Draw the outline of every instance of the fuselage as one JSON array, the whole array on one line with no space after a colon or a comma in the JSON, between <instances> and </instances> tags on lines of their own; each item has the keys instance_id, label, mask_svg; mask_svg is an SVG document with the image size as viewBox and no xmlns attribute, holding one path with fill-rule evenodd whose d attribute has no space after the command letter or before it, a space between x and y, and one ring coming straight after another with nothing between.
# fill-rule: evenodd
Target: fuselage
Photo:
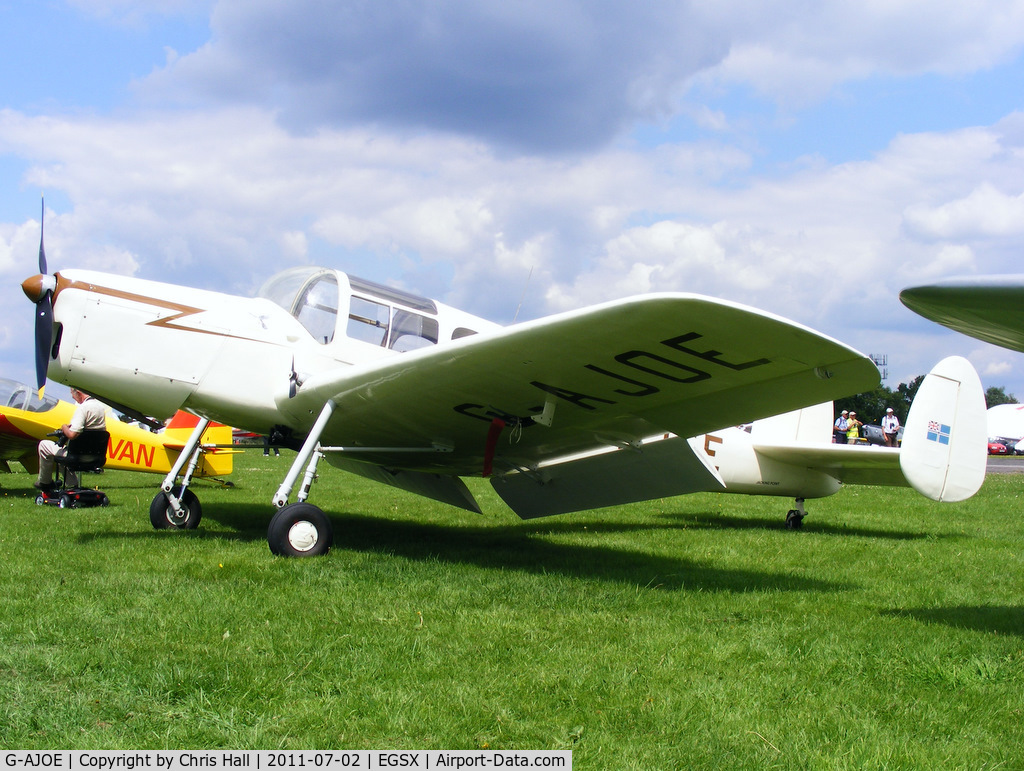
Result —
<instances>
[{"instance_id":1,"label":"fuselage","mask_svg":"<svg viewBox=\"0 0 1024 771\"><path fill-rule=\"evenodd\" d=\"M305 379L343 367L353 367L427 346L437 346L499 326L441 303L323 268L299 267L274 275L253 299L116 275L76 270L57 272L53 303L54 330L48 376L152 417L165 418L180 409L226 424L262 433L281 430L297 443L317 418L305 405L290 398Z\"/></svg>"},{"instance_id":2,"label":"fuselage","mask_svg":"<svg viewBox=\"0 0 1024 771\"><path fill-rule=\"evenodd\" d=\"M809 498L826 497L838 492L842 485L836 477L821 470L777 460L757 451L750 429L742 427L731 427L720 431L689 439L689 445L694 452L703 455L716 470L725 486L723 492L743 494Z\"/></svg>"}]
</instances>

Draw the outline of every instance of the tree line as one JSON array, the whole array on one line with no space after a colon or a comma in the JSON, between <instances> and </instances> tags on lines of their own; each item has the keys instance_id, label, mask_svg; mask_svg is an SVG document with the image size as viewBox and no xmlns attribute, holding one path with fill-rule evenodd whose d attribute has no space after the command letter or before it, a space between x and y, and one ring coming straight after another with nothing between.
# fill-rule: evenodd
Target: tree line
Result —
<instances>
[{"instance_id":1,"label":"tree line","mask_svg":"<svg viewBox=\"0 0 1024 771\"><path fill-rule=\"evenodd\" d=\"M895 390L883 385L871 391L840 399L835 401L835 414L844 409L856 412L859 420L866 424L879 424L888 407L892 407L901 424L905 423L912 401L925 377L921 375L906 383L900 383ZM999 404L1015 404L1019 402L1013 394L1007 394L1003 387L989 387L985 393L987 409Z\"/></svg>"}]
</instances>

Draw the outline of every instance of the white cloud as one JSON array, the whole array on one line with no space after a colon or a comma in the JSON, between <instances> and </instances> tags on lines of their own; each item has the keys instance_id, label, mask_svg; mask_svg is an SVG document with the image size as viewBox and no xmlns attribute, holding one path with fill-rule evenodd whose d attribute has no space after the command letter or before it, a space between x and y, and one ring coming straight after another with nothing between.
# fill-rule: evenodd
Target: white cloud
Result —
<instances>
[{"instance_id":1,"label":"white cloud","mask_svg":"<svg viewBox=\"0 0 1024 771\"><path fill-rule=\"evenodd\" d=\"M907 0L805 4L679 3L633 6L578 0L515 3L467 0L389 4L222 0L212 4L212 39L195 51L169 52L163 68L133 84L138 100L108 115L0 111L0 152L28 166L21 186L54 191L62 203L46 230L52 266L93 267L239 292L251 291L276 269L312 259L406 287L507 322L530 275L521 318L636 292L674 290L711 294L789 316L861 347L889 344L914 375L927 370L955 338L918 321L895 300L899 289L924 277L1017 270L1024 209L1024 114L1012 114L995 124L896 135L864 160L833 165L818 157L764 175L756 133L739 139L741 116L699 104L687 88L697 81L718 89L755 89L785 104L802 103L855 78L965 72L996 65L1019 51L1024 35L1024 1L986 0L980 6ZM34 222L0 225L0 274L20 282L38 247ZM87 12L124 21L136 10L147 18L207 8L201 0L75 0ZM640 122L663 122L680 112L718 141L685 137L652 149L621 138ZM912 345L898 345L898 333L919 322Z\"/></svg>"},{"instance_id":2,"label":"white cloud","mask_svg":"<svg viewBox=\"0 0 1024 771\"><path fill-rule=\"evenodd\" d=\"M1024 3L987 0L967 5L951 0L885 0L753 5L739 0L726 0L701 7L709 26L726 30L732 42L728 57L701 77L714 81L747 84L781 102L791 104L818 98L839 83L878 75L910 76L926 73L958 74L994 66L1016 55L1024 44Z\"/></svg>"},{"instance_id":3,"label":"white cloud","mask_svg":"<svg viewBox=\"0 0 1024 771\"><path fill-rule=\"evenodd\" d=\"M270 113L247 108L124 119L32 118L9 111L0 113L0 144L35 160L26 177L36 188L62 190L74 207L62 215L79 244L72 257L156 277L202 263L204 276L188 272L193 284L207 276L219 286L249 286L266 265L288 264L337 246L336 261L344 266L347 254L371 252L401 256L412 264L451 263L456 279L450 295L471 298L480 313L498 285L532 267L552 305L533 312L581 305L617 293L669 289L713 294L795 316L813 325L845 305L870 317L872 301L894 292L885 282L964 271L1002 272L1018 258L1010 238L992 244L986 235L1018 235L1024 162L1019 136L997 129L901 136L873 161L803 169L790 176L723 188L718 185L723 170L744 169L748 157L732 148L703 145L597 152L576 160L502 157L473 142L431 135L410 139L361 130L327 131L298 137L279 128ZM984 179L1018 180L1016 191L999 192ZM123 254L115 260L105 244L118 244ZM53 260L71 257L60 249Z\"/></svg>"},{"instance_id":4,"label":"white cloud","mask_svg":"<svg viewBox=\"0 0 1024 771\"><path fill-rule=\"evenodd\" d=\"M1013 365L1008 361L1002 360L1004 361L992 362L987 363L983 370L982 374L989 377L1005 375L1013 370Z\"/></svg>"},{"instance_id":5,"label":"white cloud","mask_svg":"<svg viewBox=\"0 0 1024 771\"><path fill-rule=\"evenodd\" d=\"M727 2L695 4L680 2L624 5L606 0L556 0L509 3L496 0L411 0L405 3L327 3L311 0L282 3L218 0L211 19L214 35L207 45L176 58L138 84L139 93L156 102L256 104L276 110L284 125L301 132L325 126L344 127L369 122L393 130L432 130L474 136L502 146L539 152L588 150L601 146L641 121L656 122L689 109L705 125L726 125L726 117L681 101L693 82L748 85L783 104L806 103L842 83L872 76L970 72L1006 61L1024 45L1024 1L990 0L969 5L921 0L856 3L846 0L808 4ZM96 4L122 7L120 0L95 0Z\"/></svg>"},{"instance_id":6,"label":"white cloud","mask_svg":"<svg viewBox=\"0 0 1024 771\"><path fill-rule=\"evenodd\" d=\"M998 190L990 182L984 182L965 196L936 206L916 205L908 208L904 216L906 225L916 235L925 239L961 239L1003 237L1020 237L1024 232L1024 194L1008 194Z\"/></svg>"}]
</instances>

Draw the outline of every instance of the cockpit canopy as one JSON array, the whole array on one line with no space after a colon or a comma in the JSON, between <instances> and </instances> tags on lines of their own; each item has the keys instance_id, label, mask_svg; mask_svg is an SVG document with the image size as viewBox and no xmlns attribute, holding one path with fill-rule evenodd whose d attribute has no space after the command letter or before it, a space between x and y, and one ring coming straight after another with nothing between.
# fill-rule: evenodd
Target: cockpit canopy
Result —
<instances>
[{"instance_id":1,"label":"cockpit canopy","mask_svg":"<svg viewBox=\"0 0 1024 771\"><path fill-rule=\"evenodd\" d=\"M259 291L258 296L271 300L294 316L318 343L326 345L334 341L336 334L342 334L349 338L396 351L407 351L435 344L439 341L441 332L438 317L438 305L432 300L330 269L305 266L286 270L270 278ZM459 327L451 332L452 339L476 333L471 328ZM338 320L344 319L344 327Z\"/></svg>"},{"instance_id":2,"label":"cockpit canopy","mask_svg":"<svg viewBox=\"0 0 1024 771\"><path fill-rule=\"evenodd\" d=\"M36 391L28 386L18 382L4 378L0 378L0 405L20 410L34 412L45 412L54 408L59 400L51 396L45 396L40 400Z\"/></svg>"}]
</instances>

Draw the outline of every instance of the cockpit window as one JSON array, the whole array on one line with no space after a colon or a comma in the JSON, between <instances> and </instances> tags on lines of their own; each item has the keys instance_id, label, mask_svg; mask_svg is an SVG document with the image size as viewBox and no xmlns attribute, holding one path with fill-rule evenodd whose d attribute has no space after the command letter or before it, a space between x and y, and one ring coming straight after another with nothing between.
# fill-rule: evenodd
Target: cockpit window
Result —
<instances>
[{"instance_id":1,"label":"cockpit window","mask_svg":"<svg viewBox=\"0 0 1024 771\"><path fill-rule=\"evenodd\" d=\"M436 344L439 338L439 324L437 318L437 305L431 300L355 277L346 276L352 293L348 298L348 316L344 332L349 338L397 351L408 351ZM321 344L332 343L337 325L341 295L336 272L325 268L305 266L286 270L274 276L261 287L257 296L269 299L289 312ZM471 334L471 330L464 330L463 334Z\"/></svg>"},{"instance_id":2,"label":"cockpit window","mask_svg":"<svg viewBox=\"0 0 1024 771\"><path fill-rule=\"evenodd\" d=\"M335 272L326 269L311 267L297 267L275 275L260 289L258 296L271 300L292 314L320 344L329 344L333 339L337 321L339 299L339 287Z\"/></svg>"},{"instance_id":3,"label":"cockpit window","mask_svg":"<svg viewBox=\"0 0 1024 771\"><path fill-rule=\"evenodd\" d=\"M396 303L432 315L437 315L437 307L433 301L401 290L386 286L364 279L349 275L349 281L353 290L379 299L392 304Z\"/></svg>"},{"instance_id":4,"label":"cockpit window","mask_svg":"<svg viewBox=\"0 0 1024 771\"><path fill-rule=\"evenodd\" d=\"M312 278L322 273L324 269L308 266L301 266L286 270L276 274L266 281L258 291L257 296L270 300L290 313L293 313L296 299L306 283Z\"/></svg>"},{"instance_id":5,"label":"cockpit window","mask_svg":"<svg viewBox=\"0 0 1024 771\"><path fill-rule=\"evenodd\" d=\"M391 336L390 348L397 351L408 351L436 344L438 340L438 320L396 308Z\"/></svg>"},{"instance_id":6,"label":"cockpit window","mask_svg":"<svg viewBox=\"0 0 1024 771\"><path fill-rule=\"evenodd\" d=\"M390 310L389 306L352 295L350 302L350 308L347 333L350 338L381 346L385 345L387 338L390 319Z\"/></svg>"},{"instance_id":7,"label":"cockpit window","mask_svg":"<svg viewBox=\"0 0 1024 771\"><path fill-rule=\"evenodd\" d=\"M298 299L293 313L298 320L317 341L323 344L332 342L337 319L339 291L338 283L334 274L326 273L309 282Z\"/></svg>"}]
</instances>

